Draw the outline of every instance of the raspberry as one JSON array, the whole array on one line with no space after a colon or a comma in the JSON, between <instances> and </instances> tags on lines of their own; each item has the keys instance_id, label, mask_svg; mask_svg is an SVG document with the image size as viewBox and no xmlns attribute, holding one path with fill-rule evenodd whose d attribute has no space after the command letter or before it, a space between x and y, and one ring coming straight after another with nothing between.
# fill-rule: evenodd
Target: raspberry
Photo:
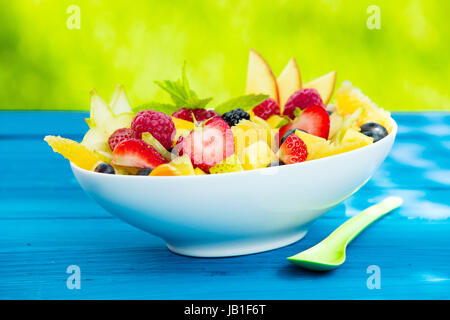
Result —
<instances>
[{"instance_id":1,"label":"raspberry","mask_svg":"<svg viewBox=\"0 0 450 320\"><path fill-rule=\"evenodd\" d=\"M279 115L280 113L280 109L279 105L275 100L271 99L267 99L257 106L253 108L253 111L255 115L265 120L267 120L270 116L275 115Z\"/></svg>"},{"instance_id":2,"label":"raspberry","mask_svg":"<svg viewBox=\"0 0 450 320\"><path fill-rule=\"evenodd\" d=\"M324 107L323 102L317 90L313 88L306 88L297 91L292 94L286 102L283 114L290 117L292 120L294 117L294 109L299 108L302 110L312 105L316 105Z\"/></svg>"},{"instance_id":3,"label":"raspberry","mask_svg":"<svg viewBox=\"0 0 450 320\"><path fill-rule=\"evenodd\" d=\"M114 151L114 148L121 142L129 139L136 138L135 132L131 129L127 128L120 128L122 129L118 129L112 133L108 140L108 143L110 147L111 151Z\"/></svg>"},{"instance_id":4,"label":"raspberry","mask_svg":"<svg viewBox=\"0 0 450 320\"><path fill-rule=\"evenodd\" d=\"M215 117L219 116L221 115L213 110L209 110L200 108L190 109L182 108L177 111L175 111L172 115L173 117L178 118L192 122L193 122L193 119L192 114L194 114L194 116L197 122L199 122Z\"/></svg>"},{"instance_id":5,"label":"raspberry","mask_svg":"<svg viewBox=\"0 0 450 320\"><path fill-rule=\"evenodd\" d=\"M149 132L157 140L167 149L170 149L172 145L172 141L176 133L175 126L171 117L163 113L150 110L146 110L138 113L134 118L131 124L131 128L135 133L137 138L141 138L143 132Z\"/></svg>"},{"instance_id":6,"label":"raspberry","mask_svg":"<svg viewBox=\"0 0 450 320\"><path fill-rule=\"evenodd\" d=\"M250 119L250 115L242 109L239 108L234 110L227 112L222 115L222 119L231 127L238 124L240 120L244 119L248 120Z\"/></svg>"}]
</instances>

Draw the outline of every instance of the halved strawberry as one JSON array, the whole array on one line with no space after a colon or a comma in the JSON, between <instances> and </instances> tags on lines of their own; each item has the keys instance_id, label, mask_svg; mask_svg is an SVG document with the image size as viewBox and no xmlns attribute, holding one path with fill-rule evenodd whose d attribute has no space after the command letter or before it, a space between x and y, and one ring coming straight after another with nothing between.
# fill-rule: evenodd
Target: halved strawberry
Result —
<instances>
[{"instance_id":1,"label":"halved strawberry","mask_svg":"<svg viewBox=\"0 0 450 320\"><path fill-rule=\"evenodd\" d=\"M286 164L291 164L305 161L308 155L307 147L303 140L294 133L289 135L281 146L279 150L279 159Z\"/></svg>"},{"instance_id":2,"label":"halved strawberry","mask_svg":"<svg viewBox=\"0 0 450 320\"><path fill-rule=\"evenodd\" d=\"M114 148L112 164L120 166L132 167L139 168L149 168L153 169L159 165L168 162L164 157L155 150L155 148L147 144L143 141L138 139L131 139L123 141Z\"/></svg>"},{"instance_id":3,"label":"halved strawberry","mask_svg":"<svg viewBox=\"0 0 450 320\"><path fill-rule=\"evenodd\" d=\"M229 125L225 121L220 118L213 118L201 126L195 127L189 135L182 140L182 148L181 153L189 156L194 166L199 168L208 173L211 167L228 157L234 154L234 137Z\"/></svg>"},{"instance_id":4,"label":"halved strawberry","mask_svg":"<svg viewBox=\"0 0 450 320\"><path fill-rule=\"evenodd\" d=\"M281 139L287 131L294 129L299 129L304 131L310 134L318 136L328 140L328 138L330 127L330 119L328 113L322 106L314 105L307 108L291 122L280 128L279 133L279 139Z\"/></svg>"}]
</instances>

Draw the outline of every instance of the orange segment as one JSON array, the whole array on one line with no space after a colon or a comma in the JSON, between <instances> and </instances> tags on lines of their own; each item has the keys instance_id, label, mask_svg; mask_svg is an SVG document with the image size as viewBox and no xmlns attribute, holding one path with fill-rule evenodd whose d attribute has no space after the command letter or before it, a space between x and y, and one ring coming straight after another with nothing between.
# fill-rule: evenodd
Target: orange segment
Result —
<instances>
[{"instance_id":1,"label":"orange segment","mask_svg":"<svg viewBox=\"0 0 450 320\"><path fill-rule=\"evenodd\" d=\"M170 164L162 164L155 168L150 174L150 176L176 176L181 175L181 173L177 168Z\"/></svg>"},{"instance_id":2,"label":"orange segment","mask_svg":"<svg viewBox=\"0 0 450 320\"><path fill-rule=\"evenodd\" d=\"M186 155L173 159L170 163L160 165L153 170L150 174L150 176L167 176L190 175L194 175L196 174L193 167L190 158Z\"/></svg>"},{"instance_id":3,"label":"orange segment","mask_svg":"<svg viewBox=\"0 0 450 320\"><path fill-rule=\"evenodd\" d=\"M79 167L86 170L92 170L96 167L97 163L101 161L99 157L96 154L89 150L84 146L75 141L57 136L46 136L44 139L52 148L54 152L58 152L59 153Z\"/></svg>"}]
</instances>

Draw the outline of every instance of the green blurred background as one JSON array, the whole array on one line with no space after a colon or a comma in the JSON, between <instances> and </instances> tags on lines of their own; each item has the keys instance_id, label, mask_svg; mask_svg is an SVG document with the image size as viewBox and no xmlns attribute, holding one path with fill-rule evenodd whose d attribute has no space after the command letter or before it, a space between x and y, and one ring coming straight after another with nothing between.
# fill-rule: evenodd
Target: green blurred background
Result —
<instances>
[{"instance_id":1,"label":"green blurred background","mask_svg":"<svg viewBox=\"0 0 450 320\"><path fill-rule=\"evenodd\" d=\"M93 0L20 0L0 2L0 109L88 109L88 92L94 86L108 101L116 83L124 83L133 106L152 100L166 101L166 97L153 85L153 80L173 79L178 77L183 61L187 61L187 71L193 88L203 97L213 96L216 103L243 93L244 89L249 48L255 48L267 59L277 76L291 56L295 56L300 66L304 83L332 70L338 70L338 85L344 80L348 79L381 106L391 110L450 110L449 25L450 1L417 0L405 1L372 0L366 1L338 0L271 1L261 0L217 1L211 0L185 1L137 0L129 1ZM366 11L369 5L377 5L381 10L381 30L369 30L365 24L370 15ZM81 28L72 30L67 27L69 5L76 5L80 7Z\"/></svg>"}]
</instances>

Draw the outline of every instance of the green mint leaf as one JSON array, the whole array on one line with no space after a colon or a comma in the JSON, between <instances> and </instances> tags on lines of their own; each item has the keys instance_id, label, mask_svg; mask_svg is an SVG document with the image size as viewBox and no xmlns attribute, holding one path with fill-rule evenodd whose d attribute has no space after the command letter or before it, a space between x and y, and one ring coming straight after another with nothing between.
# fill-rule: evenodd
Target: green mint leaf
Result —
<instances>
[{"instance_id":1,"label":"green mint leaf","mask_svg":"<svg viewBox=\"0 0 450 320\"><path fill-rule=\"evenodd\" d=\"M247 111L258 105L270 97L268 95L260 94L249 94L233 98L215 107L215 111L221 114L228 112L234 109L240 108Z\"/></svg>"},{"instance_id":2,"label":"green mint leaf","mask_svg":"<svg viewBox=\"0 0 450 320\"><path fill-rule=\"evenodd\" d=\"M175 104L176 106L181 107L185 104L187 99L187 95L184 89L184 86L178 81L172 81L167 80L163 81L155 81L155 82L158 86L169 94L172 100Z\"/></svg>"},{"instance_id":3,"label":"green mint leaf","mask_svg":"<svg viewBox=\"0 0 450 320\"><path fill-rule=\"evenodd\" d=\"M156 102L150 102L134 108L132 109L135 113L146 110L151 110L159 112L162 112L168 115L172 115L173 112L178 110L179 109L176 105L160 103Z\"/></svg>"},{"instance_id":4,"label":"green mint leaf","mask_svg":"<svg viewBox=\"0 0 450 320\"><path fill-rule=\"evenodd\" d=\"M196 93L190 87L188 79L186 73L186 62L182 69L181 78L176 81L164 80L166 81L154 81L158 86L169 94L172 100L178 108L204 108L211 99L199 99Z\"/></svg>"},{"instance_id":5,"label":"green mint leaf","mask_svg":"<svg viewBox=\"0 0 450 320\"><path fill-rule=\"evenodd\" d=\"M186 103L184 107L184 108L189 109L201 108L205 108L207 105L212 99L212 98L201 99L195 98L190 98Z\"/></svg>"}]
</instances>

